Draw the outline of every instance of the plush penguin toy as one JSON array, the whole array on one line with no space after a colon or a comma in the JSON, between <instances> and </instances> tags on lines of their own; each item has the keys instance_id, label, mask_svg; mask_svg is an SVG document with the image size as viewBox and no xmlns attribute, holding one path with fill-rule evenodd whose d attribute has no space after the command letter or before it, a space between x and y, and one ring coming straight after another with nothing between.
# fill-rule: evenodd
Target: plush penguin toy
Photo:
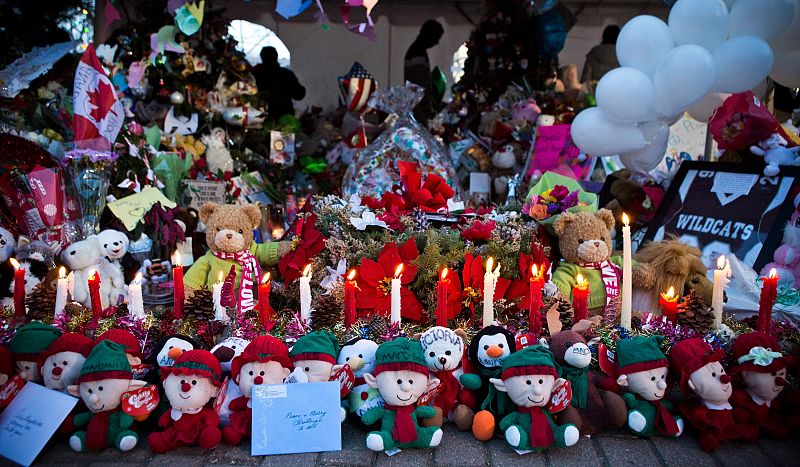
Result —
<instances>
[{"instance_id":1,"label":"plush penguin toy","mask_svg":"<svg viewBox=\"0 0 800 467\"><path fill-rule=\"evenodd\" d=\"M473 434L478 440L486 441L494 435L496 420L501 419L515 409L507 394L496 390L495 386L488 380L492 378L499 378L501 373L504 359L516 351L516 343L514 335L503 327L491 325L484 328L475 335L469 347L468 356L475 369L476 373L468 373L461 375L460 382L465 388L476 392L481 411L475 414L472 427Z\"/></svg>"},{"instance_id":2,"label":"plush penguin toy","mask_svg":"<svg viewBox=\"0 0 800 467\"><path fill-rule=\"evenodd\" d=\"M174 365L176 360L184 353L188 351L201 348L199 344L189 336L178 334L172 334L164 337L153 349L149 362L152 367L145 379L148 383L156 385L159 389L160 403L147 422L155 424L161 415L170 408L170 405L161 382L161 373ZM156 430L155 426L152 426L150 431Z\"/></svg>"},{"instance_id":3,"label":"plush penguin toy","mask_svg":"<svg viewBox=\"0 0 800 467\"><path fill-rule=\"evenodd\" d=\"M244 350L251 341L236 337L228 337L212 348L211 352L220 363L224 376L229 376L231 371L231 365L234 359L242 354ZM219 415L221 426L228 426L230 423L230 415L231 411L229 407L230 402L238 398L243 396L239 387L232 378L228 378L224 391L224 399L219 409Z\"/></svg>"},{"instance_id":4,"label":"plush penguin toy","mask_svg":"<svg viewBox=\"0 0 800 467\"><path fill-rule=\"evenodd\" d=\"M337 364L341 365L348 364L353 372L355 377L354 387L343 402L344 406L362 428L367 428L361 420L361 416L368 410L374 407L382 407L385 403L378 390L369 386L364 379L364 374L374 371L376 360L375 356L378 344L368 339L356 338L349 341L340 349Z\"/></svg>"}]
</instances>

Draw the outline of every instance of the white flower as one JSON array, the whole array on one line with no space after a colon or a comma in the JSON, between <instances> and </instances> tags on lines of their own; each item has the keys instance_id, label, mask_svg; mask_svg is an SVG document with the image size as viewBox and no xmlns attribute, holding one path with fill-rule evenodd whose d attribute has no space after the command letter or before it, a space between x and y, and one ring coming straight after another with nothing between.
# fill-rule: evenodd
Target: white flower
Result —
<instances>
[{"instance_id":1,"label":"white flower","mask_svg":"<svg viewBox=\"0 0 800 467\"><path fill-rule=\"evenodd\" d=\"M350 212L354 214L359 214L367 208L361 204L361 197L356 194L352 194L349 199L348 204L349 204Z\"/></svg>"},{"instance_id":2,"label":"white flower","mask_svg":"<svg viewBox=\"0 0 800 467\"><path fill-rule=\"evenodd\" d=\"M365 210L360 217L351 217L350 219L351 223L357 230L362 231L366 230L370 226L374 226L384 228L388 228L388 225L383 220L378 220L373 212Z\"/></svg>"},{"instance_id":3,"label":"white flower","mask_svg":"<svg viewBox=\"0 0 800 467\"><path fill-rule=\"evenodd\" d=\"M320 283L321 287L325 288L329 293L339 284L343 282L344 275L347 271L347 266L346 259L340 259L335 270L327 265L326 267L328 274Z\"/></svg>"}]
</instances>

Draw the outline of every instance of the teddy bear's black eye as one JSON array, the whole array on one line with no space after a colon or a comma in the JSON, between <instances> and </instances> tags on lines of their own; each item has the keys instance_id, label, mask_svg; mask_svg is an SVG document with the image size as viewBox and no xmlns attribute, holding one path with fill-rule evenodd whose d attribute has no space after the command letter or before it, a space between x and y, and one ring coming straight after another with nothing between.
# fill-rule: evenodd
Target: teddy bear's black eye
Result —
<instances>
[{"instance_id":1,"label":"teddy bear's black eye","mask_svg":"<svg viewBox=\"0 0 800 467\"><path fill-rule=\"evenodd\" d=\"M243 230L241 229L238 230L239 234L243 234Z\"/></svg>"},{"instance_id":2,"label":"teddy bear's black eye","mask_svg":"<svg viewBox=\"0 0 800 467\"><path fill-rule=\"evenodd\" d=\"M430 352L429 355L430 357L434 357L435 356L435 352Z\"/></svg>"},{"instance_id":3,"label":"teddy bear's black eye","mask_svg":"<svg viewBox=\"0 0 800 467\"><path fill-rule=\"evenodd\" d=\"M216 229L218 233L221 229L219 227L216 228Z\"/></svg>"},{"instance_id":4,"label":"teddy bear's black eye","mask_svg":"<svg viewBox=\"0 0 800 467\"><path fill-rule=\"evenodd\" d=\"M363 358L363 355L361 354L358 355L359 358Z\"/></svg>"},{"instance_id":5,"label":"teddy bear's black eye","mask_svg":"<svg viewBox=\"0 0 800 467\"><path fill-rule=\"evenodd\" d=\"M107 248L107 244L102 245L105 247L103 248Z\"/></svg>"},{"instance_id":6,"label":"teddy bear's black eye","mask_svg":"<svg viewBox=\"0 0 800 467\"><path fill-rule=\"evenodd\" d=\"M445 352L445 355L449 355L448 356L452 354L452 352L448 350L448 351Z\"/></svg>"},{"instance_id":7,"label":"teddy bear's black eye","mask_svg":"<svg viewBox=\"0 0 800 467\"><path fill-rule=\"evenodd\" d=\"M584 240L582 239L578 239L578 243L580 244L584 243Z\"/></svg>"},{"instance_id":8,"label":"teddy bear's black eye","mask_svg":"<svg viewBox=\"0 0 800 467\"><path fill-rule=\"evenodd\" d=\"M236 347L234 344L231 348L232 348L233 351L234 349L235 351Z\"/></svg>"},{"instance_id":9,"label":"teddy bear's black eye","mask_svg":"<svg viewBox=\"0 0 800 467\"><path fill-rule=\"evenodd\" d=\"M603 236L601 236L600 239L601 241L605 241L605 237Z\"/></svg>"}]
</instances>

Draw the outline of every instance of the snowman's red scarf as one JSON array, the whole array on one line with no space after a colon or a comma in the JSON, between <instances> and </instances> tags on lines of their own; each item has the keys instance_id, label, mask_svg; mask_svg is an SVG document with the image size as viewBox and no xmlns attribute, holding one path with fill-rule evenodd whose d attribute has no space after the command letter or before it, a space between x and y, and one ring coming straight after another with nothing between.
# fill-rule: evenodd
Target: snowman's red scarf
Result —
<instances>
[{"instance_id":1,"label":"snowman's red scarf","mask_svg":"<svg viewBox=\"0 0 800 467\"><path fill-rule=\"evenodd\" d=\"M237 253L213 252L214 256L221 259L228 260L234 260L241 266L242 272L242 276L240 282L237 304L238 312L243 313L254 309L254 291L256 278L260 276L260 266L255 256L251 254L249 250L244 250Z\"/></svg>"},{"instance_id":2,"label":"snowman's red scarf","mask_svg":"<svg viewBox=\"0 0 800 467\"><path fill-rule=\"evenodd\" d=\"M595 269L600 271L601 276L606 292L606 305L608 305L613 297L620 297L620 272L619 267L607 260L606 260L602 262L583 263L580 266L587 269Z\"/></svg>"}]
</instances>

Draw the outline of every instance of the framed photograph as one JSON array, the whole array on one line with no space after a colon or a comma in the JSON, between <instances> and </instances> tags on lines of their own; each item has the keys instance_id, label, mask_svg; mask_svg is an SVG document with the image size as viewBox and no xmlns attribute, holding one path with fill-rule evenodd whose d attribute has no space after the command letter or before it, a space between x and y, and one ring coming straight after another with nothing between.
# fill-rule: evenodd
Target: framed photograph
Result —
<instances>
[{"instance_id":1,"label":"framed photograph","mask_svg":"<svg viewBox=\"0 0 800 467\"><path fill-rule=\"evenodd\" d=\"M779 176L769 177L762 175L763 166L754 167L742 165L691 161L687 160L682 163L655 217L650 224L644 240L661 240L673 233L684 242L698 247L707 266L720 254L733 254L741 261L758 271L771 260L774 252L782 241L784 227L794 208L792 200L800 190L800 167L781 167Z\"/></svg>"}]
</instances>

